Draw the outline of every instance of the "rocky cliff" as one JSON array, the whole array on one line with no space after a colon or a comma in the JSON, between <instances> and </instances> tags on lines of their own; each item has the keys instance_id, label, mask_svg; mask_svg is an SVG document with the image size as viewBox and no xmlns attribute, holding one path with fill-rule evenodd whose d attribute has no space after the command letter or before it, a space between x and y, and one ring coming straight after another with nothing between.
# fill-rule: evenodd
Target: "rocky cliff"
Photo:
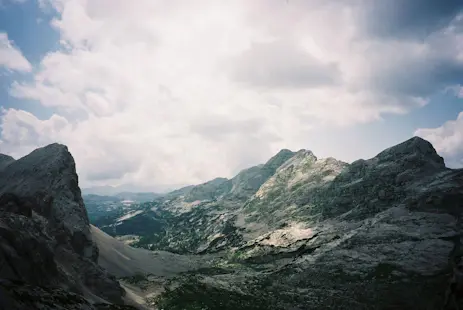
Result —
<instances>
[{"instance_id":1,"label":"rocky cliff","mask_svg":"<svg viewBox=\"0 0 463 310\"><path fill-rule=\"evenodd\" d=\"M16 161L6 156L0 156L0 280L0 309L92 309L100 307L110 307L102 305L108 303L123 304L124 291L115 278L109 274L97 264L99 253L98 248L92 240L87 213L82 200L73 158L64 145L53 144L34 151L30 154Z\"/></svg>"},{"instance_id":2,"label":"rocky cliff","mask_svg":"<svg viewBox=\"0 0 463 310\"><path fill-rule=\"evenodd\" d=\"M2 154L0 154L0 170L7 166L9 164L13 162L14 162L14 158L10 156Z\"/></svg>"}]
</instances>

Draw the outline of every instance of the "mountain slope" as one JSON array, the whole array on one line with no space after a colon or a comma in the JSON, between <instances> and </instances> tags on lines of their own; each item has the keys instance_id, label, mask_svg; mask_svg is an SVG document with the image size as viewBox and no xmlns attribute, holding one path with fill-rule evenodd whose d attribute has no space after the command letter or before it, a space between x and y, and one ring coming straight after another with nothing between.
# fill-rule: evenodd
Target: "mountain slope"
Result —
<instances>
[{"instance_id":1,"label":"mountain slope","mask_svg":"<svg viewBox=\"0 0 463 310\"><path fill-rule=\"evenodd\" d=\"M193 202L199 200L212 200L217 198L230 191L230 187L229 180L225 178L217 178L208 182L192 187L184 197L185 202Z\"/></svg>"},{"instance_id":2,"label":"mountain slope","mask_svg":"<svg viewBox=\"0 0 463 310\"><path fill-rule=\"evenodd\" d=\"M399 204L404 200L417 198L418 192L422 195L427 195L425 191L432 191L433 181L442 178L447 182L452 182L445 176L452 171L445 167L443 159L438 155L430 143L418 137L415 137L386 150L369 160L359 160L349 165L330 158L318 161L313 154L301 153L283 165L272 178L268 180L246 204L244 208L247 222L265 222L271 224L282 225L286 219L298 219L302 221L312 221L316 219L328 219L349 212L343 216L354 219L363 219L389 207ZM422 203L417 201L412 203Z\"/></svg>"},{"instance_id":3,"label":"mountain slope","mask_svg":"<svg viewBox=\"0 0 463 310\"><path fill-rule=\"evenodd\" d=\"M192 270L198 269L207 265L205 259L200 257L179 255L161 251L155 252L142 249L133 248L113 238L97 228L91 225L91 230L93 239L98 246L100 253L98 260L99 265L106 269L110 273L118 277L128 277L140 274L169 277Z\"/></svg>"},{"instance_id":4,"label":"mountain slope","mask_svg":"<svg viewBox=\"0 0 463 310\"><path fill-rule=\"evenodd\" d=\"M1 154L0 155L0 170L1 170L5 167L11 163L15 161L13 157L7 155Z\"/></svg>"},{"instance_id":5,"label":"mountain slope","mask_svg":"<svg viewBox=\"0 0 463 310\"><path fill-rule=\"evenodd\" d=\"M254 194L265 181L273 175L280 165L296 154L288 150L282 150L263 165L256 166L240 171L233 179L219 178L194 186L190 186L168 193L165 198L178 202L185 202L189 203L197 201L226 200L234 202L244 201ZM182 198L176 201L176 198Z\"/></svg>"},{"instance_id":6,"label":"mountain slope","mask_svg":"<svg viewBox=\"0 0 463 310\"><path fill-rule=\"evenodd\" d=\"M231 180L232 186L227 198L241 201L247 199L255 193L260 187L263 184L272 176L279 167L289 159L294 156L294 153L286 149L284 149L274 156L263 165L250 168L242 171Z\"/></svg>"},{"instance_id":7,"label":"mountain slope","mask_svg":"<svg viewBox=\"0 0 463 310\"><path fill-rule=\"evenodd\" d=\"M237 245L242 241L240 235L231 233L235 230L234 223L236 215L234 209L239 207L250 197L274 174L276 170L296 154L288 150L282 150L264 164L243 170L230 180L225 178L217 178L199 185L186 187L172 192L158 198L153 202L141 205L137 210L133 210L124 217L119 214L93 222L100 228L113 236L134 235L142 238L131 245L152 249L157 249L171 251L177 253L201 253L205 251L214 252L218 251L225 247ZM221 236L227 236L224 240Z\"/></svg>"},{"instance_id":8,"label":"mountain slope","mask_svg":"<svg viewBox=\"0 0 463 310\"><path fill-rule=\"evenodd\" d=\"M4 296L11 296L21 291L23 296L30 296L32 304L20 304L25 300L17 300L18 304L8 306L13 308L38 307L40 303L46 301L36 297L34 291L42 290L44 294L50 297L43 309L52 309L52 299L57 303L53 306L67 308L61 302L69 297L68 292L83 296L78 298L73 306L77 309L93 309L92 302L108 303L122 303L124 291L115 278L97 264L99 252L90 232L89 220L82 200L73 158L64 145L53 144L34 151L21 159L11 162L0 171L0 278L8 279L1 288Z\"/></svg>"},{"instance_id":9,"label":"mountain slope","mask_svg":"<svg viewBox=\"0 0 463 310\"><path fill-rule=\"evenodd\" d=\"M257 223L266 230L270 229L265 227L264 223L270 225L275 228L281 225L285 225L285 221L298 219L307 220L302 211L301 206L304 202L305 197L309 197L321 191L340 174L347 164L336 160L332 158L324 159L317 159L313 153L309 151L301 150L296 155L285 162L276 172L272 177L268 179L250 199L245 203L242 214L245 216L246 223Z\"/></svg>"},{"instance_id":10,"label":"mountain slope","mask_svg":"<svg viewBox=\"0 0 463 310\"><path fill-rule=\"evenodd\" d=\"M449 261L456 255L461 255L461 219L463 195L463 169L454 170L446 168L443 161L429 142L415 137L382 152L370 160L360 160L348 165L331 159L317 160L307 151L287 161L244 206L242 212L243 219L238 224L249 232L242 232L255 237L229 252L233 262L253 267L257 271L208 277L199 276L185 281L183 285L163 296L162 304L177 309L182 302L194 294L197 306L207 305L208 295L219 294L221 301L253 299L252 305L269 305L275 309L441 309L447 284L451 275Z\"/></svg>"},{"instance_id":11,"label":"mountain slope","mask_svg":"<svg viewBox=\"0 0 463 310\"><path fill-rule=\"evenodd\" d=\"M301 150L295 153L288 150L282 150L265 164L244 170L231 180L221 178L190 188L181 195L174 197L170 195L168 200L158 199L155 207L150 209L144 208L141 213L124 221L122 226L115 218L113 235L135 234L143 238L134 245L155 249L162 249L182 253L201 253L209 251L213 252L239 246L259 236L294 223L302 223L307 224L342 216L347 219L364 219L390 207L406 202L408 204L419 204L434 191L440 191L439 187L429 189L433 179L443 179L445 184L452 183L453 188L457 188L456 181L451 181L451 170L445 167L443 160L435 151L430 143L418 137L414 137L400 144L385 150L372 159L361 160L348 164L332 158L318 159L311 151ZM144 227L157 228L148 233ZM201 192L200 196L190 195Z\"/></svg>"},{"instance_id":12,"label":"mountain slope","mask_svg":"<svg viewBox=\"0 0 463 310\"><path fill-rule=\"evenodd\" d=\"M187 303L192 307L209 308L219 305L227 309L265 309L441 309L447 283L451 275L449 261L456 255L461 255L461 223L463 194L463 169L449 169L430 143L420 138L415 137L381 152L373 158L347 164L331 158L318 160L310 151L302 150L285 159L257 188L234 200L225 194L213 201L199 201L179 213L171 201L159 201L154 212L167 223L165 233L141 237L147 242L138 245L155 249L166 248L182 253L217 253L223 270L220 274L195 274L183 279L157 298L157 304L169 309L183 309ZM261 165L246 172L251 176L261 174Z\"/></svg>"}]
</instances>

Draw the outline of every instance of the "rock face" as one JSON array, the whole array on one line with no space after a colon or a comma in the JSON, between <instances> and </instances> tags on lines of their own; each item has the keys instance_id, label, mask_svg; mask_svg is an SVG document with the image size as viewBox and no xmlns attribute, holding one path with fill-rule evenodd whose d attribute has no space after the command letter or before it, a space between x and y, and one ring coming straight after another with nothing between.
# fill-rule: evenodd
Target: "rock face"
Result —
<instances>
[{"instance_id":1,"label":"rock face","mask_svg":"<svg viewBox=\"0 0 463 310\"><path fill-rule=\"evenodd\" d=\"M9 164L13 162L14 162L14 158L10 156L2 154L0 154L0 170L7 166Z\"/></svg>"},{"instance_id":2,"label":"rock face","mask_svg":"<svg viewBox=\"0 0 463 310\"><path fill-rule=\"evenodd\" d=\"M245 201L257 191L260 187L263 184L272 176L279 167L294 155L294 153L288 150L284 149L273 157L263 165L241 171L240 173L231 180L232 186L231 190L227 198L232 200Z\"/></svg>"},{"instance_id":3,"label":"rock face","mask_svg":"<svg viewBox=\"0 0 463 310\"><path fill-rule=\"evenodd\" d=\"M132 245L151 249L155 248L184 254L188 253L193 254L219 251L242 243L242 237L237 231L235 220L240 213L242 204L252 196L277 170L282 165L296 154L288 150L282 150L264 164L243 170L232 179L218 178L196 186L190 186L177 190L157 199L151 203L143 204L122 221L120 216L95 222L97 226L107 233L113 236L124 235L135 235L143 237Z\"/></svg>"},{"instance_id":4,"label":"rock face","mask_svg":"<svg viewBox=\"0 0 463 310\"><path fill-rule=\"evenodd\" d=\"M9 301L8 309L24 309L38 306L40 302L34 292L42 290L45 294L52 294L56 302L56 308L71 309L94 309L90 302L100 302L121 303L124 292L115 278L97 265L98 249L92 240L87 213L82 200L73 158L64 145L54 144L35 150L30 154L16 161L9 159L0 171L0 278L7 279L0 286L3 295L12 297L1 299L0 303ZM62 290L86 297L72 298L75 302L73 306L59 305L65 299ZM16 296L17 304L11 304L15 294L32 298L29 304ZM50 300L44 309L56 309L50 305ZM79 308L80 299L87 301Z\"/></svg>"},{"instance_id":5,"label":"rock face","mask_svg":"<svg viewBox=\"0 0 463 310\"><path fill-rule=\"evenodd\" d=\"M331 158L319 159L310 151L302 150L295 153L284 150L266 164L246 170L231 180L230 190L210 200L186 202L182 195L171 195L165 199L159 199L150 211L163 221L163 232L142 237L136 245L156 249L167 249L182 253L218 253L219 274L197 274L185 278L163 294L157 301L158 306L168 309L184 309L187 303L191 308L255 309L441 309L447 283L451 275L449 261L454 255L461 254L461 221L463 206L463 169L449 169L430 143L417 136L382 152L373 158L347 164Z\"/></svg>"}]
</instances>

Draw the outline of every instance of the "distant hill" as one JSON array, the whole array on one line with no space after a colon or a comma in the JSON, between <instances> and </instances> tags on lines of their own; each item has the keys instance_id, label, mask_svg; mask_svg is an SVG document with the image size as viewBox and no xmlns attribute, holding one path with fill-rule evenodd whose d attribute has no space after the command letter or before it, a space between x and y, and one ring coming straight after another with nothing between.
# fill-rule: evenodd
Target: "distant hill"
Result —
<instances>
[{"instance_id":1,"label":"distant hill","mask_svg":"<svg viewBox=\"0 0 463 310\"><path fill-rule=\"evenodd\" d=\"M89 195L94 194L92 195L109 196L115 196L120 193L136 193L143 192L154 193L154 191L149 188L140 188L129 185L122 185L120 186L99 186L84 188L82 190L82 194L85 195Z\"/></svg>"}]
</instances>

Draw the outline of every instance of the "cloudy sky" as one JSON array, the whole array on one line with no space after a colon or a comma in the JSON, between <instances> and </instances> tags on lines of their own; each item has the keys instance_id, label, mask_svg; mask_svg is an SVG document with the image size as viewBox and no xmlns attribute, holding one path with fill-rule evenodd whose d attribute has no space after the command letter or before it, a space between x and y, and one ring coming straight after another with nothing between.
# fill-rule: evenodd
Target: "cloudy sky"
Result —
<instances>
[{"instance_id":1,"label":"cloudy sky","mask_svg":"<svg viewBox=\"0 0 463 310\"><path fill-rule=\"evenodd\" d=\"M219 176L230 177L243 168L264 162L282 148L311 150L319 157L331 156L349 162L359 158L369 158L385 148L416 135L431 141L450 167L463 167L463 0L330 0L194 0L0 0L0 152L19 158L37 147L54 142L66 143L75 157L82 186L130 184L150 187L157 190L182 184L198 183Z\"/></svg>"}]
</instances>

